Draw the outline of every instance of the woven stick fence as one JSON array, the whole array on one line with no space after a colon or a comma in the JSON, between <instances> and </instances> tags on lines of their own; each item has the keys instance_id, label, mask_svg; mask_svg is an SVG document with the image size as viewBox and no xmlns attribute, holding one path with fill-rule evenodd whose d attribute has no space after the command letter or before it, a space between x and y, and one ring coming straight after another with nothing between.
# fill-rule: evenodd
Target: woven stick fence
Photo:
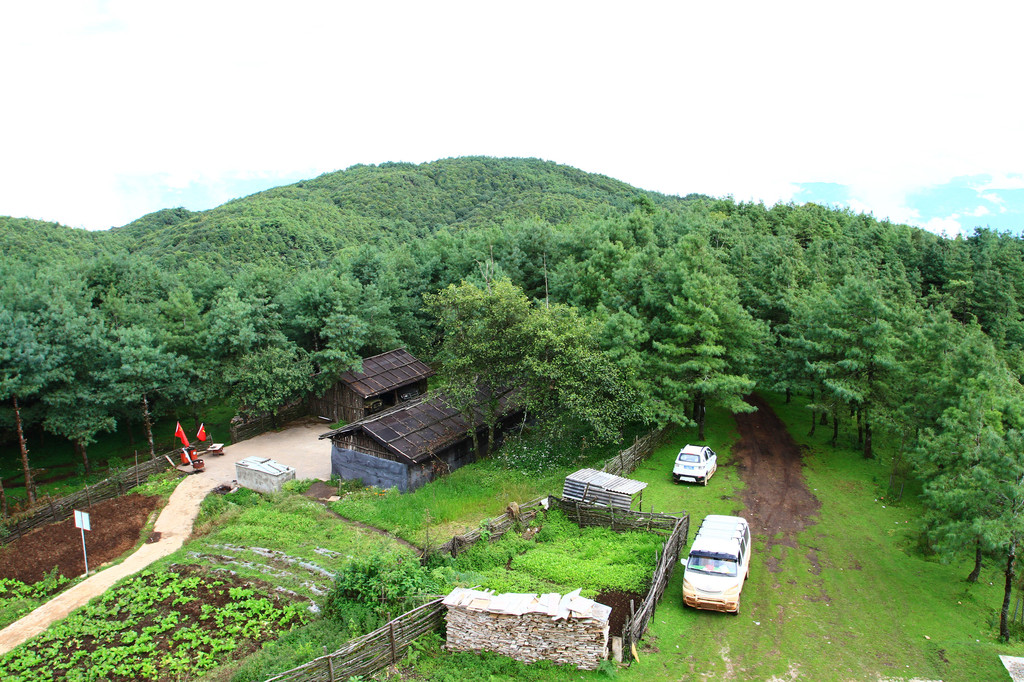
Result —
<instances>
[{"instance_id":1,"label":"woven stick fence","mask_svg":"<svg viewBox=\"0 0 1024 682\"><path fill-rule=\"evenodd\" d=\"M439 629L443 622L446 608L442 603L442 598L437 598L390 621L380 628L364 636L351 640L335 652L322 656L303 665L268 679L267 682L329 682L346 681L352 677L368 675L398 662L403 658L410 643L423 634Z\"/></svg>"},{"instance_id":2,"label":"woven stick fence","mask_svg":"<svg viewBox=\"0 0 1024 682\"><path fill-rule=\"evenodd\" d=\"M542 508L542 502L544 498L538 498L522 505L511 505L508 511L493 519L486 519L478 528L470 530L463 534L454 536L448 541L433 551L449 554L454 557L480 540L486 538L490 541L496 540L518 525L523 525L534 519Z\"/></svg>"},{"instance_id":3,"label":"woven stick fence","mask_svg":"<svg viewBox=\"0 0 1024 682\"><path fill-rule=\"evenodd\" d=\"M581 527L597 526L610 528L617 531L641 530L670 534L675 530L677 523L681 517L674 515L650 512L642 512L594 505L572 500L567 500L549 495L550 506L560 508L567 517Z\"/></svg>"},{"instance_id":4,"label":"woven stick fence","mask_svg":"<svg viewBox=\"0 0 1024 682\"><path fill-rule=\"evenodd\" d=\"M52 523L58 523L71 517L75 509L87 508L97 503L123 495L145 482L154 474L175 467L174 462L165 456L158 456L85 488L62 498L46 500L32 509L10 519L0 526L0 545L14 541L35 528ZM178 451L174 451L173 456L178 457Z\"/></svg>"},{"instance_id":5,"label":"woven stick fence","mask_svg":"<svg viewBox=\"0 0 1024 682\"><path fill-rule=\"evenodd\" d=\"M640 606L623 625L623 656L632 658L632 645L641 639L654 613L657 603L663 595L666 587L679 560L680 553L687 540L689 521L688 514L677 518L675 526L662 548L648 593Z\"/></svg>"},{"instance_id":6,"label":"woven stick fence","mask_svg":"<svg viewBox=\"0 0 1024 682\"><path fill-rule=\"evenodd\" d=\"M457 536L433 550L456 556L481 540L495 541L509 531L532 520L545 508L557 506L579 525L609 527L615 530L645 530L668 535L652 579L652 586L640 607L623 627L624 651L642 636L669 579L688 531L688 515L682 516L599 507L550 496L536 499L522 505L513 505L501 516L487 520L479 527ZM441 627L446 610L439 598L395 619L372 633L352 640L336 651L313 660L308 663L270 678L266 682L334 682L355 676L370 675L400 660L411 642L421 635ZM665 434L664 430L648 434L611 461L620 471L631 471L656 448Z\"/></svg>"},{"instance_id":7,"label":"woven stick fence","mask_svg":"<svg viewBox=\"0 0 1024 682\"><path fill-rule=\"evenodd\" d=\"M639 464L649 457L652 452L658 447L668 434L669 428L653 431L641 438L636 439L632 446L622 451L615 457L607 461L602 470L613 475L624 476L634 471Z\"/></svg>"}]
</instances>

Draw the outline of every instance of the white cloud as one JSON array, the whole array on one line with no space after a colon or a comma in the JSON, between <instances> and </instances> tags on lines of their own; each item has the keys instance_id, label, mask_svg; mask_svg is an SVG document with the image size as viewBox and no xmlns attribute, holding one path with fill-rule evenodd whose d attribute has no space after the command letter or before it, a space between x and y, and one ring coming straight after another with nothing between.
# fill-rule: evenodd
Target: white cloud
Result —
<instances>
[{"instance_id":1,"label":"white cloud","mask_svg":"<svg viewBox=\"0 0 1024 682\"><path fill-rule=\"evenodd\" d=\"M0 44L0 93L11 106L0 108L4 163L0 171L0 214L31 215L94 228L120 224L158 207L174 190L258 174L280 178L396 159L416 162L468 154L542 157L667 193L697 192L770 202L791 200L799 182L829 182L848 185L857 207L902 222L917 218L906 202L907 193L966 175L990 174L994 180L983 191L1023 186L1024 131L1015 101L1017 27L1024 23L1024 5L981 0L968 13L932 11L930 4L867 1L856 8L818 2L703 4L668 2L622 3L470 3L204 2L185 0L171 5L122 0L8 3L0 7L0 25L11 27Z\"/></svg>"},{"instance_id":2,"label":"white cloud","mask_svg":"<svg viewBox=\"0 0 1024 682\"><path fill-rule=\"evenodd\" d=\"M979 205L972 211L968 215L975 217L980 217L990 215L990 211L987 207L983 205Z\"/></svg>"},{"instance_id":3,"label":"white cloud","mask_svg":"<svg viewBox=\"0 0 1024 682\"><path fill-rule=\"evenodd\" d=\"M1005 200L993 192L989 192L983 194L979 193L979 197L995 204L999 207L1000 212L1004 214L1008 210L1005 204Z\"/></svg>"},{"instance_id":4,"label":"white cloud","mask_svg":"<svg viewBox=\"0 0 1024 682\"><path fill-rule=\"evenodd\" d=\"M921 226L928 231L950 238L958 236L967 236L959 220L960 215L954 214L945 218L932 218Z\"/></svg>"}]
</instances>

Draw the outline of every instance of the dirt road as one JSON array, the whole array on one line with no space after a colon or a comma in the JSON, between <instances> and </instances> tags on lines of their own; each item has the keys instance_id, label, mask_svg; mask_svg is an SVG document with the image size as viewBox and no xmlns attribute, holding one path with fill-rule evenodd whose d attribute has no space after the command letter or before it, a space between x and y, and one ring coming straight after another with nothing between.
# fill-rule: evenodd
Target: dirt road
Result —
<instances>
[{"instance_id":1,"label":"dirt road","mask_svg":"<svg viewBox=\"0 0 1024 682\"><path fill-rule=\"evenodd\" d=\"M778 544L793 548L797 548L796 535L814 522L821 505L807 487L801 470L803 465L800 448L767 403L757 395L746 397L746 401L758 408L757 412L734 415L741 438L732 450L741 476L746 486L743 497L744 513L754 533L767 536L767 550Z\"/></svg>"},{"instance_id":2,"label":"dirt road","mask_svg":"<svg viewBox=\"0 0 1024 682\"><path fill-rule=\"evenodd\" d=\"M177 487L155 523L154 532L160 538L155 542L143 545L120 564L101 570L0 631L0 655L5 653L44 630L53 622L59 620L104 592L118 580L141 570L153 562L179 549L191 533L201 502L212 489L222 484L230 484L235 478L235 462L250 456L267 457L296 468L299 479L330 479L330 444L316 437L327 430L323 424L307 420L290 425L280 432L266 434L226 447L223 456L205 457L206 471L191 475Z\"/></svg>"}]
</instances>

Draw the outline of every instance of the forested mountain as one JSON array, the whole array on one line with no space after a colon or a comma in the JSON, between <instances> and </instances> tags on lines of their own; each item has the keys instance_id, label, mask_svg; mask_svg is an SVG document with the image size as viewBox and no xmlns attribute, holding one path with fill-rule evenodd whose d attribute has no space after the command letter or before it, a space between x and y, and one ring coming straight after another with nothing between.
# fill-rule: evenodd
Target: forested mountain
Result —
<instances>
[{"instance_id":1,"label":"forested mountain","mask_svg":"<svg viewBox=\"0 0 1024 682\"><path fill-rule=\"evenodd\" d=\"M812 395L809 429L824 419L835 433L855 431L867 457L874 456L873 435L882 428L895 444L894 471L914 465L936 510L935 533L950 547L1004 548L1024 530L999 524L1005 500L1024 501L1024 494L1001 483L1020 480L1023 415L1019 377L1024 366L1024 252L1020 238L983 229L966 239L947 240L921 230L815 204L766 206L700 196L666 197L563 166L537 160L468 158L413 165L361 166L238 199L209 211L163 210L106 233L90 233L33 221L0 218L3 281L0 285L0 390L6 435L0 463L7 476L31 466L15 435L19 427L41 429L74 442L81 456L97 434L124 422L146 422L150 413L193 409L229 399L244 410L267 410L329 384L362 357L404 344L427 359L457 360L445 338L464 305L483 311L473 343L499 343L511 327L544 357L515 356L525 372L557 387L570 412L605 435L615 430L586 406L598 403L591 376L614 377L622 414L651 423L701 423L705 405L749 410L741 396L757 387ZM971 441L989 444L971 460L974 471L989 471L984 488L1000 495L971 495L981 479L949 476L955 468L928 444ZM525 326L505 316L498 294L515 310L541 309ZM553 362L560 349L572 348L590 364Z\"/></svg>"},{"instance_id":2,"label":"forested mountain","mask_svg":"<svg viewBox=\"0 0 1024 682\"><path fill-rule=\"evenodd\" d=\"M595 212L630 210L632 200L643 195L658 203L675 200L638 190L618 181L548 162L526 159L463 158L443 160L424 164L388 163L377 166L359 166L234 200L214 209L196 214L179 208L156 212L115 230L131 253L148 255L169 266L191 257L220 265L277 262L293 266L311 266L332 260L339 250L361 244L390 244L426 237L445 227L459 230L526 219L538 219L551 224L564 223Z\"/></svg>"}]
</instances>

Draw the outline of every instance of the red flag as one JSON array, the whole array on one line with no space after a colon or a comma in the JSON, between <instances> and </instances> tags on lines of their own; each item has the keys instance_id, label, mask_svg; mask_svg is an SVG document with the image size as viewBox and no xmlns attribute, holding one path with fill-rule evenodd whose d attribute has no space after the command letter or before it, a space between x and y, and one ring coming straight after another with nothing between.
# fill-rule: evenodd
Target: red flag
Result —
<instances>
[{"instance_id":1,"label":"red flag","mask_svg":"<svg viewBox=\"0 0 1024 682\"><path fill-rule=\"evenodd\" d=\"M179 438L184 446L187 447L189 446L189 442L179 422L178 421L176 430L174 436Z\"/></svg>"},{"instance_id":2,"label":"red flag","mask_svg":"<svg viewBox=\"0 0 1024 682\"><path fill-rule=\"evenodd\" d=\"M207 441L207 435L205 431L205 425L202 423L197 434L197 440L202 441Z\"/></svg>"}]
</instances>

